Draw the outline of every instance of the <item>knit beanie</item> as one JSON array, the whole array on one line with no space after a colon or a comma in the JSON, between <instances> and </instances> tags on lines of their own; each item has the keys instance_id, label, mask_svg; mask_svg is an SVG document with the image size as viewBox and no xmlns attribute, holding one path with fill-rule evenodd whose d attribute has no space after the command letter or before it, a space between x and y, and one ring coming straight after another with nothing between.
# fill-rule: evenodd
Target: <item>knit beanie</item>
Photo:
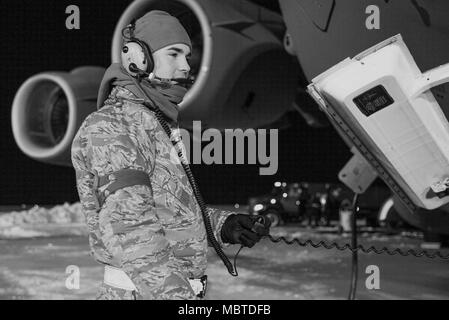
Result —
<instances>
[{"instance_id":1,"label":"knit beanie","mask_svg":"<svg viewBox=\"0 0 449 320\"><path fill-rule=\"evenodd\" d=\"M192 45L189 36L185 29L177 18L164 11L158 10L153 10L136 20L134 36L148 45L152 53L166 46L177 43L182 43L187 45L192 50Z\"/></svg>"}]
</instances>

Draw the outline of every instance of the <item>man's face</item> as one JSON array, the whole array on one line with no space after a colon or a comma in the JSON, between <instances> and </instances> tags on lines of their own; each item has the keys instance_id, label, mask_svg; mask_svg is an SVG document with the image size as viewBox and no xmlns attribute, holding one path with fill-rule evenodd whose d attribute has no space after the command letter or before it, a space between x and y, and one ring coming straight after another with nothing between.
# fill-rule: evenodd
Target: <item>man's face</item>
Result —
<instances>
[{"instance_id":1,"label":"man's face","mask_svg":"<svg viewBox=\"0 0 449 320\"><path fill-rule=\"evenodd\" d=\"M154 71L153 71L156 76L162 78L187 78L190 70L190 67L188 61L191 54L190 49L187 45L183 44L174 44L162 48L154 52L153 55L155 66Z\"/></svg>"}]
</instances>

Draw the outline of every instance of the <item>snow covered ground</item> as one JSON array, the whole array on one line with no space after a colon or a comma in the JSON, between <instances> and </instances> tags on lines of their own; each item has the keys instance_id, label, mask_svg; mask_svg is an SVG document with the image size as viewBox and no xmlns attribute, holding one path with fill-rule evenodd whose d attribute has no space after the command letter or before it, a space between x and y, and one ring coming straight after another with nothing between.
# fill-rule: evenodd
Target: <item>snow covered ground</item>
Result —
<instances>
[{"instance_id":1,"label":"snow covered ground","mask_svg":"<svg viewBox=\"0 0 449 320\"><path fill-rule=\"evenodd\" d=\"M90 257L87 238L79 203L48 208L37 207L0 215L0 299L94 299L97 288L102 280L102 267ZM244 248L237 259L238 277L230 276L219 258L210 249L207 273L209 277L208 299L252 300L265 299L346 299L349 290L351 270L351 255L349 251L330 250L277 243L264 239L253 248ZM449 261L421 258L366 254L359 254L359 278L357 292L357 299L449 299ZM299 225L271 228L273 237L284 236L293 238L333 241L343 244L349 242L349 238L340 235L331 228L308 229ZM359 243L369 245L419 249L420 239L403 235L387 236L381 233L368 232L359 234ZM367 266L378 266L380 273L380 289L370 290L364 285L370 274L366 274ZM79 270L80 284L78 289L65 286L75 265ZM238 249L236 245L225 250L232 262Z\"/></svg>"},{"instance_id":2,"label":"snow covered ground","mask_svg":"<svg viewBox=\"0 0 449 320\"><path fill-rule=\"evenodd\" d=\"M0 213L0 239L13 239L39 237L48 237L66 235L86 235L85 220L81 208L81 204L79 202L72 204L67 203L48 208L36 205L29 209L23 210L16 210L9 212Z\"/></svg>"}]
</instances>

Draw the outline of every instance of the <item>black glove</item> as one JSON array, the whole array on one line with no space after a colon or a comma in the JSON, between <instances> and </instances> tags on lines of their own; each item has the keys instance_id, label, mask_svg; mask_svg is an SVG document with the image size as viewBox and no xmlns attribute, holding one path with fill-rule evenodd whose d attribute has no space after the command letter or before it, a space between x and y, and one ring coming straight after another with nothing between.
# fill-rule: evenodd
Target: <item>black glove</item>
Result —
<instances>
[{"instance_id":1,"label":"black glove","mask_svg":"<svg viewBox=\"0 0 449 320\"><path fill-rule=\"evenodd\" d=\"M231 214L225 221L221 230L221 237L223 242L233 244L241 244L247 247L252 247L264 236L268 235L271 222L269 219L264 219L260 216L251 216L243 214ZM256 221L260 219L263 220L262 223Z\"/></svg>"}]
</instances>

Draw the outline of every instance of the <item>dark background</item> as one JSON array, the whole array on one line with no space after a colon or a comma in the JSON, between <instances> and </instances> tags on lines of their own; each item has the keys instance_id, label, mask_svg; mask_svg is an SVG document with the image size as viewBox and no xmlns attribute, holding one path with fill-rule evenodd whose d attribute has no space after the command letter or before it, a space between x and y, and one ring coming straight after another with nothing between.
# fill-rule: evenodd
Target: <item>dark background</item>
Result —
<instances>
[{"instance_id":1,"label":"dark background","mask_svg":"<svg viewBox=\"0 0 449 320\"><path fill-rule=\"evenodd\" d=\"M78 201L74 171L71 167L60 167L38 162L25 156L16 145L13 138L10 121L12 101L17 90L26 79L37 73L49 71L69 71L76 67L88 65L107 67L110 63L110 50L112 37L115 25L122 13L131 1L81 0L72 1L50 0L29 1L19 0L15 1L1 1L0 7L2 14L0 25L2 43L1 58L1 73L4 78L0 82L2 97L2 112L0 112L0 144L1 148L0 183L0 205L41 204L57 204ZM313 182L336 181L338 172L350 157L350 152L333 128L315 129L308 126L299 114L293 112L289 118L292 126L279 132L279 166L277 174L273 176L259 176L259 165L193 165L193 170L201 188L205 201L211 203L246 203L248 196L261 194L270 191L273 182L278 180L290 182L305 181ZM73 4L80 8L80 30L69 30L65 28L66 7Z\"/></svg>"}]
</instances>

